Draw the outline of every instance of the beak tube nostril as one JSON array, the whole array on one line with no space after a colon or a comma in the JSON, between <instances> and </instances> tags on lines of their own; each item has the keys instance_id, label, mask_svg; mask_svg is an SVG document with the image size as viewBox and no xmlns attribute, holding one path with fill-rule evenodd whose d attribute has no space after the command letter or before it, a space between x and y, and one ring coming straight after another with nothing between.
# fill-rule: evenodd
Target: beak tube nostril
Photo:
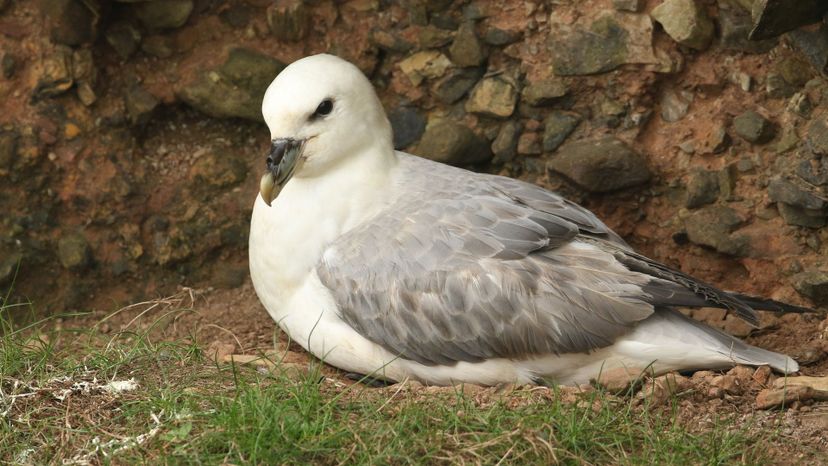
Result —
<instances>
[{"instance_id":1,"label":"beak tube nostril","mask_svg":"<svg viewBox=\"0 0 828 466\"><path fill-rule=\"evenodd\" d=\"M300 157L303 146L304 140L298 140L290 138L279 138L271 141L271 147L266 159L266 174L262 179L260 185L260 193L267 204L270 205L271 201L277 196L282 187L293 174Z\"/></svg>"}]
</instances>

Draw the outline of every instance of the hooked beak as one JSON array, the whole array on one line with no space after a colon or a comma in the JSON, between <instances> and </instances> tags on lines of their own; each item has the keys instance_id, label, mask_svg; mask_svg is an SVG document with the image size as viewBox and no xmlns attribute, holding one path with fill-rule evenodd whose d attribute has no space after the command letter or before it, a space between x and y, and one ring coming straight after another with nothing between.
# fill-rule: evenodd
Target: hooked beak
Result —
<instances>
[{"instance_id":1,"label":"hooked beak","mask_svg":"<svg viewBox=\"0 0 828 466\"><path fill-rule=\"evenodd\" d=\"M297 167L304 144L304 140L297 140L289 138L280 138L272 140L270 152L267 157L267 169L260 182L260 194L265 203L270 206L272 201L276 198L284 185L291 177L294 173Z\"/></svg>"}]
</instances>

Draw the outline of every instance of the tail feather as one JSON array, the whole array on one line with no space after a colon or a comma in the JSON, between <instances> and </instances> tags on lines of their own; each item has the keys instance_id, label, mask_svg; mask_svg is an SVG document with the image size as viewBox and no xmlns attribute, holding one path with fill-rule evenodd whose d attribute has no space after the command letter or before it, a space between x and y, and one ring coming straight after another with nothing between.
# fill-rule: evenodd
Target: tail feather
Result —
<instances>
[{"instance_id":1,"label":"tail feather","mask_svg":"<svg viewBox=\"0 0 828 466\"><path fill-rule=\"evenodd\" d=\"M767 350L750 345L741 340L712 327L688 317L676 311L665 309L658 313L664 318L684 328L688 334L692 334L705 340L709 349L717 352L730 359L735 363L753 366L767 365L779 372L787 374L799 371L798 363L786 355ZM689 330L691 326L694 331Z\"/></svg>"}]
</instances>

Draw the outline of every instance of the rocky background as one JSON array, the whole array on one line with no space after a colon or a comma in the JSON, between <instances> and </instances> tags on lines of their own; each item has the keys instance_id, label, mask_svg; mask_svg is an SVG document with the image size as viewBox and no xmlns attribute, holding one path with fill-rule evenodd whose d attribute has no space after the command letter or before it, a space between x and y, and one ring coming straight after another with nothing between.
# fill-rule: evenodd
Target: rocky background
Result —
<instances>
[{"instance_id":1,"label":"rocky background","mask_svg":"<svg viewBox=\"0 0 828 466\"><path fill-rule=\"evenodd\" d=\"M1 0L0 17L0 290L13 289L11 300L30 300L40 312L95 308L106 309L170 293L180 286L234 288L247 282L246 248L249 219L269 137L260 115L261 95L285 63L325 50L353 61L374 81L394 127L396 147L444 162L526 179L561 192L596 212L637 248L651 257L726 288L814 306L828 306L828 80L828 24L820 21L828 6L817 0L560 0L556 1L332 0ZM738 335L739 322L719 316Z\"/></svg>"}]
</instances>

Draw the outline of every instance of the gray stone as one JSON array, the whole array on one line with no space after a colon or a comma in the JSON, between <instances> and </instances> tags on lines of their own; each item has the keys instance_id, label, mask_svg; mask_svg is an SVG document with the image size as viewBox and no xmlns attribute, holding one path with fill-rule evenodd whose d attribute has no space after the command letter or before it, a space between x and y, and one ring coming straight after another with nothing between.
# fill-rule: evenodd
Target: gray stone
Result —
<instances>
[{"instance_id":1,"label":"gray stone","mask_svg":"<svg viewBox=\"0 0 828 466\"><path fill-rule=\"evenodd\" d=\"M309 30L309 23L310 13L302 0L278 0L267 9L267 21L271 32L277 39L287 41L298 41L306 37Z\"/></svg>"},{"instance_id":2,"label":"gray stone","mask_svg":"<svg viewBox=\"0 0 828 466\"><path fill-rule=\"evenodd\" d=\"M60 46L55 49L53 54L46 57L42 62L42 71L32 95L33 100L38 100L47 97L53 97L61 94L69 90L74 83L72 72L72 51L67 47Z\"/></svg>"},{"instance_id":3,"label":"gray stone","mask_svg":"<svg viewBox=\"0 0 828 466\"><path fill-rule=\"evenodd\" d=\"M433 87L433 93L439 100L446 104L450 104L459 100L467 94L475 85L482 76L484 72L481 68L463 68L452 70L445 76L435 83Z\"/></svg>"},{"instance_id":4,"label":"gray stone","mask_svg":"<svg viewBox=\"0 0 828 466\"><path fill-rule=\"evenodd\" d=\"M685 219L685 227L689 241L695 244L712 248L721 253L738 256L746 256L749 251L749 240L744 236L733 234L734 230L744 224L744 219L735 211L729 207L719 206L708 206L694 212Z\"/></svg>"},{"instance_id":5,"label":"gray stone","mask_svg":"<svg viewBox=\"0 0 828 466\"><path fill-rule=\"evenodd\" d=\"M439 28L429 25L421 29L418 36L418 42L421 48L439 48L451 43L454 36L452 31Z\"/></svg>"},{"instance_id":6,"label":"gray stone","mask_svg":"<svg viewBox=\"0 0 828 466\"><path fill-rule=\"evenodd\" d=\"M41 7L46 19L47 26L51 40L56 43L73 46L94 42L97 34L97 28L100 15L100 7L97 0L41 0Z\"/></svg>"},{"instance_id":7,"label":"gray stone","mask_svg":"<svg viewBox=\"0 0 828 466\"><path fill-rule=\"evenodd\" d=\"M690 105L693 99L693 94L688 91L678 91L671 89L667 89L662 95L660 102L662 119L667 122L675 122L681 120L688 113Z\"/></svg>"},{"instance_id":8,"label":"gray stone","mask_svg":"<svg viewBox=\"0 0 828 466\"><path fill-rule=\"evenodd\" d=\"M508 31L493 27L489 27L483 37L483 41L487 44L500 47L516 42L521 39L522 35L520 31Z\"/></svg>"},{"instance_id":9,"label":"gray stone","mask_svg":"<svg viewBox=\"0 0 828 466\"><path fill-rule=\"evenodd\" d=\"M260 102L271 81L286 67L284 63L270 56L248 48L237 47L230 50L227 59L217 71L236 86L248 92L251 96L258 97Z\"/></svg>"},{"instance_id":10,"label":"gray stone","mask_svg":"<svg viewBox=\"0 0 828 466\"><path fill-rule=\"evenodd\" d=\"M88 243L85 237L79 233L70 233L61 237L58 242L58 257L60 262L64 268L71 270L79 271L87 268L91 263L91 251Z\"/></svg>"},{"instance_id":11,"label":"gray stone","mask_svg":"<svg viewBox=\"0 0 828 466\"><path fill-rule=\"evenodd\" d=\"M134 15L147 29L152 30L175 29L184 25L192 12L194 7L193 0L151 0L143 2L132 3L131 8Z\"/></svg>"},{"instance_id":12,"label":"gray stone","mask_svg":"<svg viewBox=\"0 0 828 466\"><path fill-rule=\"evenodd\" d=\"M828 222L828 218L823 210L818 211L809 209L805 209L787 204L778 202L777 207L779 212L786 224L790 225L799 226L810 228L823 228Z\"/></svg>"},{"instance_id":13,"label":"gray stone","mask_svg":"<svg viewBox=\"0 0 828 466\"><path fill-rule=\"evenodd\" d=\"M828 272L815 270L802 272L792 277L792 283L797 292L808 298L817 306L824 306L828 305Z\"/></svg>"},{"instance_id":14,"label":"gray stone","mask_svg":"<svg viewBox=\"0 0 828 466\"><path fill-rule=\"evenodd\" d=\"M3 55L2 60L0 60L0 70L2 74L5 79L11 79L14 75L16 71L17 67L17 61L13 55L6 51Z\"/></svg>"},{"instance_id":15,"label":"gray stone","mask_svg":"<svg viewBox=\"0 0 828 466\"><path fill-rule=\"evenodd\" d=\"M482 4L478 2L474 2L464 6L462 10L462 17L467 20L480 20L490 16L488 8Z\"/></svg>"},{"instance_id":16,"label":"gray stone","mask_svg":"<svg viewBox=\"0 0 828 466\"><path fill-rule=\"evenodd\" d=\"M182 86L177 93L181 100L198 110L214 117L239 117L255 121L262 121L261 104L265 90L275 76L286 66L282 63L271 57L249 49L235 48L230 51L227 61L217 71L203 71L193 81Z\"/></svg>"},{"instance_id":17,"label":"gray stone","mask_svg":"<svg viewBox=\"0 0 828 466\"><path fill-rule=\"evenodd\" d=\"M821 117L813 120L808 127L806 138L806 144L812 153L820 155L828 155L828 119L824 115Z\"/></svg>"},{"instance_id":18,"label":"gray stone","mask_svg":"<svg viewBox=\"0 0 828 466\"><path fill-rule=\"evenodd\" d=\"M697 170L691 174L687 183L687 198L684 206L692 209L700 207L707 204L713 203L719 196L719 176L717 172L705 170Z\"/></svg>"},{"instance_id":19,"label":"gray stone","mask_svg":"<svg viewBox=\"0 0 828 466\"><path fill-rule=\"evenodd\" d=\"M150 93L138 84L128 86L124 98L126 109L130 122L134 125L143 125L149 122L151 115L158 106L160 102L154 95Z\"/></svg>"},{"instance_id":20,"label":"gray stone","mask_svg":"<svg viewBox=\"0 0 828 466\"><path fill-rule=\"evenodd\" d=\"M565 96L569 92L569 88L563 81L555 79L549 79L538 82L532 83L522 89L521 97L524 102L532 106L545 106L551 104L560 98Z\"/></svg>"},{"instance_id":21,"label":"gray stone","mask_svg":"<svg viewBox=\"0 0 828 466\"><path fill-rule=\"evenodd\" d=\"M544 152L552 152L556 150L576 128L581 121L581 117L576 114L559 111L552 111L547 117L544 122L543 145Z\"/></svg>"},{"instance_id":22,"label":"gray stone","mask_svg":"<svg viewBox=\"0 0 828 466\"><path fill-rule=\"evenodd\" d=\"M822 24L817 30L813 31L802 29L791 31L788 35L792 44L801 52L816 69L823 73L828 73L828 24Z\"/></svg>"},{"instance_id":23,"label":"gray stone","mask_svg":"<svg viewBox=\"0 0 828 466\"><path fill-rule=\"evenodd\" d=\"M401 106L391 111L388 116L393 132L393 140L394 148L398 150L404 149L418 141L425 131L426 121L422 115L415 109L407 106Z\"/></svg>"},{"instance_id":24,"label":"gray stone","mask_svg":"<svg viewBox=\"0 0 828 466\"><path fill-rule=\"evenodd\" d=\"M517 122L509 121L501 126L496 138L493 142L491 148L495 157L493 161L501 163L510 161L515 158L519 132L520 134L520 126Z\"/></svg>"},{"instance_id":25,"label":"gray stone","mask_svg":"<svg viewBox=\"0 0 828 466\"><path fill-rule=\"evenodd\" d=\"M796 90L801 88L815 76L809 63L795 56L788 56L775 63L772 67L772 71L780 75L784 80L787 83Z\"/></svg>"},{"instance_id":26,"label":"gray stone","mask_svg":"<svg viewBox=\"0 0 828 466\"><path fill-rule=\"evenodd\" d=\"M552 158L549 164L550 169L564 176L585 190L592 192L608 192L644 184L652 177L644 159L621 141L611 136L607 136L599 139L574 142L561 147L556 156Z\"/></svg>"},{"instance_id":27,"label":"gray stone","mask_svg":"<svg viewBox=\"0 0 828 466\"><path fill-rule=\"evenodd\" d=\"M748 40L749 33L752 28L752 21L749 13L738 7L732 6L725 0L720 0L718 18L720 33L720 44L723 49L751 54L757 54L766 53L775 47L779 41L775 38L755 41Z\"/></svg>"},{"instance_id":28,"label":"gray stone","mask_svg":"<svg viewBox=\"0 0 828 466\"><path fill-rule=\"evenodd\" d=\"M801 140L795 128L789 127L783 130L781 135L774 148L774 152L777 154L782 154L791 150L799 146Z\"/></svg>"},{"instance_id":29,"label":"gray stone","mask_svg":"<svg viewBox=\"0 0 828 466\"><path fill-rule=\"evenodd\" d=\"M247 27L256 13L256 11L249 5L243 3L239 4L232 4L226 9L219 13L219 18L226 24L237 29L243 29Z\"/></svg>"},{"instance_id":30,"label":"gray stone","mask_svg":"<svg viewBox=\"0 0 828 466\"><path fill-rule=\"evenodd\" d=\"M753 111L747 111L734 118L733 123L734 130L740 137L749 142L757 144L763 144L772 140L776 132L773 124L757 113Z\"/></svg>"},{"instance_id":31,"label":"gray stone","mask_svg":"<svg viewBox=\"0 0 828 466\"><path fill-rule=\"evenodd\" d=\"M387 31L377 28L376 28L371 31L369 38L372 44L383 50L394 53L404 53L410 51L414 46L409 42L405 40L397 34L391 31Z\"/></svg>"},{"instance_id":32,"label":"gray stone","mask_svg":"<svg viewBox=\"0 0 828 466\"><path fill-rule=\"evenodd\" d=\"M613 0L613 5L616 10L624 11L628 11L638 13L643 9L645 2L644 0Z\"/></svg>"},{"instance_id":33,"label":"gray stone","mask_svg":"<svg viewBox=\"0 0 828 466\"><path fill-rule=\"evenodd\" d=\"M702 7L693 0L666 0L651 11L651 15L654 20L661 24L667 34L677 42L688 47L702 51L708 47L714 35L715 28L713 23Z\"/></svg>"},{"instance_id":34,"label":"gray stone","mask_svg":"<svg viewBox=\"0 0 828 466\"><path fill-rule=\"evenodd\" d=\"M105 33L106 40L110 45L123 60L127 60L138 48L141 41L141 35L139 31L129 23L124 21L114 23L108 27Z\"/></svg>"},{"instance_id":35,"label":"gray stone","mask_svg":"<svg viewBox=\"0 0 828 466\"><path fill-rule=\"evenodd\" d=\"M428 125L424 134L414 153L432 160L453 165L464 166L488 162L492 156L489 146L486 140L478 136L468 127L460 123L449 120L439 120Z\"/></svg>"},{"instance_id":36,"label":"gray stone","mask_svg":"<svg viewBox=\"0 0 828 466\"><path fill-rule=\"evenodd\" d=\"M613 70L626 62L627 54L627 40L630 34L623 28L611 16L603 16L591 24L589 30L577 29L559 39L550 35L549 50L552 56L553 69L554 73L560 76L585 75L596 74Z\"/></svg>"},{"instance_id":37,"label":"gray stone","mask_svg":"<svg viewBox=\"0 0 828 466\"><path fill-rule=\"evenodd\" d=\"M828 3L823 0L763 0L754 2L752 10L752 16L754 20L754 27L750 34L750 40L764 39L777 36L785 32L790 31L804 25L819 22L823 15L828 9Z\"/></svg>"},{"instance_id":38,"label":"gray stone","mask_svg":"<svg viewBox=\"0 0 828 466\"><path fill-rule=\"evenodd\" d=\"M819 186L828 187L828 157L819 156L815 158L810 158L803 160L798 164L796 172L798 176L809 183Z\"/></svg>"},{"instance_id":39,"label":"gray stone","mask_svg":"<svg viewBox=\"0 0 828 466\"><path fill-rule=\"evenodd\" d=\"M472 91L468 101L466 102L465 107L466 111L496 118L507 118L513 114L517 100L517 91L512 83L501 77L492 77L490 78L485 78L478 83Z\"/></svg>"},{"instance_id":40,"label":"gray stone","mask_svg":"<svg viewBox=\"0 0 828 466\"><path fill-rule=\"evenodd\" d=\"M782 202L790 205L807 209L819 210L828 207L828 202L823 195L817 193L803 185L799 185L780 177L772 179L768 186L768 192L770 200L774 202Z\"/></svg>"},{"instance_id":41,"label":"gray stone","mask_svg":"<svg viewBox=\"0 0 828 466\"><path fill-rule=\"evenodd\" d=\"M19 135L13 131L0 131L0 171L12 169L11 168L17 157L17 151Z\"/></svg>"},{"instance_id":42,"label":"gray stone","mask_svg":"<svg viewBox=\"0 0 828 466\"><path fill-rule=\"evenodd\" d=\"M465 22L459 29L449 50L449 55L452 62L461 67L467 67L478 66L484 63L487 57L483 48L475 33L474 23L470 22Z\"/></svg>"}]
</instances>

